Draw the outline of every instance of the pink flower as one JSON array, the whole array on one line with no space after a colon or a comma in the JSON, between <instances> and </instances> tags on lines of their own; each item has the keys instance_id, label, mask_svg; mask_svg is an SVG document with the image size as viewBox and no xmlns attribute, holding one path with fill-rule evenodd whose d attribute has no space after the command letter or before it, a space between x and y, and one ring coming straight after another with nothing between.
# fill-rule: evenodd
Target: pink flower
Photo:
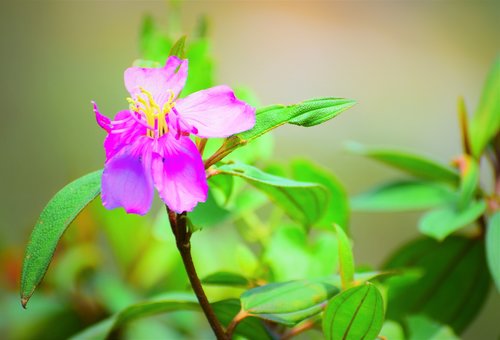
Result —
<instances>
[{"instance_id":1,"label":"pink flower","mask_svg":"<svg viewBox=\"0 0 500 340\"><path fill-rule=\"evenodd\" d=\"M194 93L183 99L176 99L187 81L188 62L171 55L163 68L145 68L133 67L126 70L124 75L125 85L131 96L128 100L130 105L129 110L121 111L111 120L99 112L97 105L93 103L97 122L108 134L104 142L106 158L102 180L102 198L104 206L109 209L123 207L128 213L145 214L150 208L154 193L154 186L158 191L160 196L170 209L178 213L192 210L198 203L206 201L208 188L202 158L194 142L189 137L190 133L204 138L215 137L226 137L252 128L255 123L255 109L236 98L232 90L226 86L219 86Z\"/></svg>"}]
</instances>

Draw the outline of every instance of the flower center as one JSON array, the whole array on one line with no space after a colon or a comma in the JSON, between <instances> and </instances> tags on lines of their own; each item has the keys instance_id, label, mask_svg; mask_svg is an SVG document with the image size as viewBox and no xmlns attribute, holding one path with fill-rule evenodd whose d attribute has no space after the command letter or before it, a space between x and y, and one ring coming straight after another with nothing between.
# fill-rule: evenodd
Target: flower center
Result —
<instances>
[{"instance_id":1,"label":"flower center","mask_svg":"<svg viewBox=\"0 0 500 340\"><path fill-rule=\"evenodd\" d=\"M147 136L154 138L158 138L168 132L169 128L167 122L166 117L173 108L175 104L174 100L175 96L174 92L172 90L168 90L169 95L168 99L161 109L150 92L141 87L140 89L141 93L135 97L137 99L127 98L130 110L140 115L142 123L147 127ZM146 122L142 121L143 118Z\"/></svg>"}]
</instances>

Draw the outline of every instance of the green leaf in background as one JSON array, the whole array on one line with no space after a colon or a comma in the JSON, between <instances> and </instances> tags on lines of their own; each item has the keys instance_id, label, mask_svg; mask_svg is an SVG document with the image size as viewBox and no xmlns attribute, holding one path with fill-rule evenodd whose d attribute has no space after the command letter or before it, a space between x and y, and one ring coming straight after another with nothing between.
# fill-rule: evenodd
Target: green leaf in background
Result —
<instances>
[{"instance_id":1,"label":"green leaf in background","mask_svg":"<svg viewBox=\"0 0 500 340\"><path fill-rule=\"evenodd\" d=\"M217 225L225 220L230 217L230 212L224 208L220 207L214 197L213 193L213 189L209 189L207 199L205 202L198 204L192 212L188 216L189 220L199 229L211 227Z\"/></svg>"},{"instance_id":2,"label":"green leaf in background","mask_svg":"<svg viewBox=\"0 0 500 340\"><path fill-rule=\"evenodd\" d=\"M380 337L382 337L388 340L405 340L404 331L401 325L395 322L390 320L386 320L384 323L380 332Z\"/></svg>"},{"instance_id":3,"label":"green leaf in background","mask_svg":"<svg viewBox=\"0 0 500 340\"><path fill-rule=\"evenodd\" d=\"M424 316L420 315L416 315L408 318L407 321L408 326L408 330L410 334L409 340L420 340L424 339L429 340L459 340L460 338L455 335L450 327L445 325L440 324Z\"/></svg>"},{"instance_id":4,"label":"green leaf in background","mask_svg":"<svg viewBox=\"0 0 500 340\"><path fill-rule=\"evenodd\" d=\"M453 206L433 210L425 214L419 221L419 229L421 233L441 241L453 232L469 225L478 219L486 210L486 205L484 201L477 201L471 203L468 207L461 211L459 211Z\"/></svg>"},{"instance_id":5,"label":"green leaf in background","mask_svg":"<svg viewBox=\"0 0 500 340\"><path fill-rule=\"evenodd\" d=\"M232 163L218 167L216 170L223 174L242 177L255 187L268 195L272 201L279 206L293 219L306 226L311 226L322 217L324 210L328 203L328 193L324 187L316 183L302 182L296 181L281 177L268 174L254 167L240 163Z\"/></svg>"},{"instance_id":6,"label":"green leaf in background","mask_svg":"<svg viewBox=\"0 0 500 340\"><path fill-rule=\"evenodd\" d=\"M463 332L474 319L480 310L488 295L490 280L486 264L484 242L479 239L470 239L459 236L451 236L441 242L428 238L419 239L404 246L393 254L385 266L385 269L393 269L412 268L419 269L423 275L415 280L408 280L403 277L397 276L390 277L386 282L388 289L387 318L398 322L403 323L406 317L415 314L424 314L440 323L450 325L458 335Z\"/></svg>"},{"instance_id":7,"label":"green leaf in background","mask_svg":"<svg viewBox=\"0 0 500 340\"><path fill-rule=\"evenodd\" d=\"M202 284L215 285L231 286L242 287L250 287L250 280L240 274L228 272L224 272L220 271L222 272L217 272L209 275L205 277L201 280Z\"/></svg>"},{"instance_id":8,"label":"green leaf in background","mask_svg":"<svg viewBox=\"0 0 500 340\"><path fill-rule=\"evenodd\" d=\"M248 290L241 295L242 310L253 316L287 325L292 326L322 311L324 304L333 296L339 292L338 288L328 283L323 279L315 279L313 280L301 280L282 283L273 283Z\"/></svg>"},{"instance_id":9,"label":"green leaf in background","mask_svg":"<svg viewBox=\"0 0 500 340\"><path fill-rule=\"evenodd\" d=\"M292 162L293 178L300 181L306 181L318 183L324 186L330 193L330 199L325 208L325 213L323 217L315 223L315 227L319 227L331 229L333 223L340 225L346 232L348 231L349 209L348 197L345 189L339 180L329 171L313 164L312 162L305 160L296 160Z\"/></svg>"},{"instance_id":10,"label":"green leaf in background","mask_svg":"<svg viewBox=\"0 0 500 340\"><path fill-rule=\"evenodd\" d=\"M477 109L471 121L470 128L470 140L472 149L472 153L475 158L479 159L483 151L493 138L499 131L500 127L500 57L497 57L491 69L482 92L481 98Z\"/></svg>"},{"instance_id":11,"label":"green leaf in background","mask_svg":"<svg viewBox=\"0 0 500 340\"><path fill-rule=\"evenodd\" d=\"M469 121L468 117L467 110L464 98L460 96L457 103L458 118L460 129L463 153L469 155L471 154L471 149L469 131Z\"/></svg>"},{"instance_id":12,"label":"green leaf in background","mask_svg":"<svg viewBox=\"0 0 500 340\"><path fill-rule=\"evenodd\" d=\"M447 187L436 183L420 181L400 181L396 182L392 182L377 187L369 191L356 196L351 199L351 205L354 210L365 211L401 211L425 209L441 205L449 204L456 201L456 194Z\"/></svg>"},{"instance_id":13,"label":"green leaf in background","mask_svg":"<svg viewBox=\"0 0 500 340\"><path fill-rule=\"evenodd\" d=\"M71 223L85 206L89 204L100 192L101 188L101 181L102 169L82 177L72 182L59 191L50 201L43 210L33 230L27 247L23 264L21 280L21 301L24 307L41 281L51 261L58 243L64 232Z\"/></svg>"},{"instance_id":14,"label":"green leaf in background","mask_svg":"<svg viewBox=\"0 0 500 340\"><path fill-rule=\"evenodd\" d=\"M375 339L378 335L382 327L384 320L383 299L379 291L373 284L365 283L363 285L351 288L335 296L328 304L325 311L323 319L323 331L326 339L333 340L342 340Z\"/></svg>"},{"instance_id":15,"label":"green leaf in background","mask_svg":"<svg viewBox=\"0 0 500 340\"><path fill-rule=\"evenodd\" d=\"M411 175L425 180L446 182L456 186L459 181L459 176L456 170L450 167L439 163L423 156L404 151L381 148L366 147L360 144L353 142L346 144L349 151L379 161L388 165L399 169Z\"/></svg>"},{"instance_id":16,"label":"green leaf in background","mask_svg":"<svg viewBox=\"0 0 500 340\"><path fill-rule=\"evenodd\" d=\"M268 244L266 245L263 256L265 262L269 265L274 280L278 282L308 278L324 277L333 273L336 271L338 261L337 242L337 238L333 232L328 230L321 230L309 237L303 227L296 225L280 225L274 232Z\"/></svg>"},{"instance_id":17,"label":"green leaf in background","mask_svg":"<svg viewBox=\"0 0 500 340\"><path fill-rule=\"evenodd\" d=\"M183 36L173 44L172 48L170 49L169 56L175 56L181 59L185 59L185 54L186 56L185 49L186 37L185 35Z\"/></svg>"},{"instance_id":18,"label":"green leaf in background","mask_svg":"<svg viewBox=\"0 0 500 340\"><path fill-rule=\"evenodd\" d=\"M496 286L499 293L500 291L500 212L496 212L489 220L486 233L486 253L489 269Z\"/></svg>"},{"instance_id":19,"label":"green leaf in background","mask_svg":"<svg viewBox=\"0 0 500 340\"><path fill-rule=\"evenodd\" d=\"M457 158L454 162L459 169L460 173L460 184L458 204L458 209L464 209L469 206L474 198L479 181L479 165L477 161L471 157L467 155L462 155L461 157Z\"/></svg>"},{"instance_id":20,"label":"green leaf in background","mask_svg":"<svg viewBox=\"0 0 500 340\"><path fill-rule=\"evenodd\" d=\"M354 259L351 244L349 239L341 227L335 224L335 228L337 235L338 240L339 262L339 272L341 277L343 290L350 288L353 282L355 269L354 266Z\"/></svg>"},{"instance_id":21,"label":"green leaf in background","mask_svg":"<svg viewBox=\"0 0 500 340\"><path fill-rule=\"evenodd\" d=\"M172 46L172 40L160 32L156 26L154 21L151 16L144 17L141 31L139 44L141 53L143 59L159 62L163 65L167 57Z\"/></svg>"},{"instance_id":22,"label":"green leaf in background","mask_svg":"<svg viewBox=\"0 0 500 340\"><path fill-rule=\"evenodd\" d=\"M274 105L257 109L256 114L256 124L252 129L237 135L241 140L250 141L266 133L275 128L287 123L308 127L323 123L328 120L333 118L342 112L353 106L355 102L349 99L335 98L323 98L319 99L306 100L300 103L286 106L282 105Z\"/></svg>"}]
</instances>

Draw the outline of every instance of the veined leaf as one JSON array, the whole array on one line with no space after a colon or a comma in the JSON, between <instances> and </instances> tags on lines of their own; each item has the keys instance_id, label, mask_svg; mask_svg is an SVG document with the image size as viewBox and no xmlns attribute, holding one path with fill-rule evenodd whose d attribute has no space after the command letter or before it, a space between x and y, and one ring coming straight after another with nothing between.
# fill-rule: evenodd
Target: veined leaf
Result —
<instances>
[{"instance_id":1,"label":"veined leaf","mask_svg":"<svg viewBox=\"0 0 500 340\"><path fill-rule=\"evenodd\" d=\"M82 177L72 182L59 191L49 202L42 212L32 232L29 242L27 246L23 265L21 281L21 301L24 307L41 281L51 261L58 243L64 232L71 223L85 206L89 204L100 192L101 188L101 181L102 169Z\"/></svg>"},{"instance_id":2,"label":"veined leaf","mask_svg":"<svg viewBox=\"0 0 500 340\"><path fill-rule=\"evenodd\" d=\"M274 105L258 109L256 112L256 123L253 129L244 132L237 135L241 140L250 141L266 133L275 128L287 123L308 127L320 124L328 120L333 118L342 112L351 107L356 103L352 100L339 98L322 98L307 100L300 103L286 106L284 105Z\"/></svg>"},{"instance_id":3,"label":"veined leaf","mask_svg":"<svg viewBox=\"0 0 500 340\"><path fill-rule=\"evenodd\" d=\"M500 57L497 57L487 78L478 107L471 121L470 128L470 140L472 149L472 153L475 158L479 159L484 149L499 131L500 127Z\"/></svg>"},{"instance_id":4,"label":"veined leaf","mask_svg":"<svg viewBox=\"0 0 500 340\"><path fill-rule=\"evenodd\" d=\"M351 199L351 205L354 210L367 211L400 211L424 209L455 202L457 195L445 186L435 183L420 181L399 181L382 185L362 194L358 195Z\"/></svg>"},{"instance_id":5,"label":"veined leaf","mask_svg":"<svg viewBox=\"0 0 500 340\"><path fill-rule=\"evenodd\" d=\"M442 243L428 237L411 242L393 254L384 269L392 269L413 268L418 269L423 275L415 280L409 280L403 277L397 276L390 277L386 282L388 289L388 303L387 318L403 323L407 317L413 314L423 314L440 323L450 325L458 335L473 321L487 297L490 285L490 280L486 264L484 242L478 239L470 239L459 236L449 236Z\"/></svg>"},{"instance_id":6,"label":"veined leaf","mask_svg":"<svg viewBox=\"0 0 500 340\"><path fill-rule=\"evenodd\" d=\"M342 340L375 339L382 328L384 320L383 300L381 294L373 284L367 283L360 286L351 288L337 295L328 303L323 320L323 329L326 339L333 340Z\"/></svg>"},{"instance_id":7,"label":"veined leaf","mask_svg":"<svg viewBox=\"0 0 500 340\"><path fill-rule=\"evenodd\" d=\"M326 303L331 297L339 292L339 288L327 283L325 279L316 279L312 280L301 280L282 283L273 283L263 286L254 288L247 291L241 295L242 310L253 316L287 325L292 326L314 315L318 314Z\"/></svg>"},{"instance_id":8,"label":"veined leaf","mask_svg":"<svg viewBox=\"0 0 500 340\"><path fill-rule=\"evenodd\" d=\"M451 206L439 209L433 210L425 214L419 221L419 231L425 235L430 236L438 240L442 240L452 233L472 223L483 214L486 209L486 205L484 201L479 201L475 202L472 202L468 207L461 211L457 210L454 206Z\"/></svg>"},{"instance_id":9,"label":"veined leaf","mask_svg":"<svg viewBox=\"0 0 500 340\"><path fill-rule=\"evenodd\" d=\"M489 220L486 233L486 254L489 268L497 289L500 293L500 212L496 212Z\"/></svg>"},{"instance_id":10,"label":"veined leaf","mask_svg":"<svg viewBox=\"0 0 500 340\"><path fill-rule=\"evenodd\" d=\"M335 224L335 228L337 235L338 240L339 262L339 270L342 281L342 287L344 290L350 288L353 282L354 278L354 259L352 251L351 244L349 239L342 229L342 228Z\"/></svg>"},{"instance_id":11,"label":"veined leaf","mask_svg":"<svg viewBox=\"0 0 500 340\"><path fill-rule=\"evenodd\" d=\"M325 208L325 215L314 225L317 227L323 227L331 230L332 223L335 223L339 225L347 232L348 228L349 210L349 204L347 194L345 189L339 180L330 172L315 165L307 160L294 160L292 164L293 175L294 179L302 181L309 181L321 184L330 192L331 199Z\"/></svg>"},{"instance_id":12,"label":"veined leaf","mask_svg":"<svg viewBox=\"0 0 500 340\"><path fill-rule=\"evenodd\" d=\"M316 183L302 182L296 181L266 173L254 167L240 163L233 163L220 166L216 169L222 174L242 177L258 189L264 192L292 218L304 225L308 226L312 225L321 218L328 203L328 194L325 188Z\"/></svg>"},{"instance_id":13,"label":"veined leaf","mask_svg":"<svg viewBox=\"0 0 500 340\"><path fill-rule=\"evenodd\" d=\"M396 150L381 148L369 148L357 143L349 143L347 146L348 150L373 159L399 169L411 175L425 180L438 181L449 183L453 185L457 185L459 181L459 176L456 170L427 158L423 156L400 150Z\"/></svg>"}]
</instances>

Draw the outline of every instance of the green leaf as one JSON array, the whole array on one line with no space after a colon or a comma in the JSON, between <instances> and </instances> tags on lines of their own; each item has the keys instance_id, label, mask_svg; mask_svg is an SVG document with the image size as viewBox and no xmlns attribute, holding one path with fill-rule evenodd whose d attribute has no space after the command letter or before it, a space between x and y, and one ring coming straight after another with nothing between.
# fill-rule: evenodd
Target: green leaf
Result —
<instances>
[{"instance_id":1,"label":"green leaf","mask_svg":"<svg viewBox=\"0 0 500 340\"><path fill-rule=\"evenodd\" d=\"M447 204L456 200L456 194L445 186L435 183L420 181L398 181L379 186L365 193L358 195L351 199L351 205L354 210L367 211L400 211L425 209L441 205Z\"/></svg>"},{"instance_id":2,"label":"green leaf","mask_svg":"<svg viewBox=\"0 0 500 340\"><path fill-rule=\"evenodd\" d=\"M399 169L411 175L425 180L446 182L456 186L459 181L459 176L456 170L423 156L400 150L396 150L381 148L369 148L357 143L350 143L346 145L349 150L358 154L365 156Z\"/></svg>"},{"instance_id":3,"label":"green leaf","mask_svg":"<svg viewBox=\"0 0 500 340\"><path fill-rule=\"evenodd\" d=\"M430 211L421 218L419 222L419 231L425 235L430 236L438 240L442 240L455 231L467 226L477 220L486 210L486 205L484 201L476 201L478 202L473 202L465 209L459 212L455 207L451 206Z\"/></svg>"},{"instance_id":4,"label":"green leaf","mask_svg":"<svg viewBox=\"0 0 500 340\"><path fill-rule=\"evenodd\" d=\"M355 269L354 267L354 259L351 246L350 240L342 229L342 228L335 224L335 228L337 235L338 240L339 262L339 271L342 281L342 287L344 290L350 288L353 282Z\"/></svg>"},{"instance_id":5,"label":"green leaf","mask_svg":"<svg viewBox=\"0 0 500 340\"><path fill-rule=\"evenodd\" d=\"M230 212L226 209L219 206L217 202L214 198L213 189L210 188L206 201L197 205L193 211L188 215L190 221L199 229L208 228L219 224L226 220L230 216Z\"/></svg>"},{"instance_id":6,"label":"green leaf","mask_svg":"<svg viewBox=\"0 0 500 340\"><path fill-rule=\"evenodd\" d=\"M337 242L337 237L332 231L324 230L320 230L311 237L309 237L303 227L295 225L282 225L274 231L271 239L265 248L263 257L266 264L268 264L271 270L274 281L285 281L309 278L323 277L336 271L338 261Z\"/></svg>"},{"instance_id":7,"label":"green leaf","mask_svg":"<svg viewBox=\"0 0 500 340\"><path fill-rule=\"evenodd\" d=\"M330 193L331 198L325 208L325 214L320 220L316 222L315 227L320 227L330 229L334 223L339 225L347 232L348 228L349 212L349 206L347 194L345 189L341 183L331 172L317 166L307 160L294 160L292 164L293 175L294 179L301 181L306 181L318 183L324 186Z\"/></svg>"},{"instance_id":8,"label":"green leaf","mask_svg":"<svg viewBox=\"0 0 500 340\"><path fill-rule=\"evenodd\" d=\"M208 275L200 281L204 284L229 286L244 287L250 287L250 281L245 277L241 275L236 273L226 272L218 272Z\"/></svg>"},{"instance_id":9,"label":"green leaf","mask_svg":"<svg viewBox=\"0 0 500 340\"><path fill-rule=\"evenodd\" d=\"M419 278L412 280L398 276L390 277L386 282L388 289L387 295L388 301L387 318L403 323L407 317L413 314L423 314L440 323L450 325L458 335L472 322L480 310L488 295L490 280L486 264L484 242L479 239L470 239L459 236L451 236L441 242L428 238L419 239L403 246L400 250L394 253L384 267L390 269L414 268L419 269L422 274Z\"/></svg>"},{"instance_id":10,"label":"green leaf","mask_svg":"<svg viewBox=\"0 0 500 340\"><path fill-rule=\"evenodd\" d=\"M181 59L184 59L185 57L185 42L187 37L188 36L184 35L174 43L171 49L170 48L169 56L175 56Z\"/></svg>"},{"instance_id":11,"label":"green leaf","mask_svg":"<svg viewBox=\"0 0 500 340\"><path fill-rule=\"evenodd\" d=\"M250 141L266 133L275 128L287 123L308 127L320 124L328 120L333 118L342 112L351 107L356 103L352 100L339 98L323 98L307 100L297 104L287 106L281 105L274 105L257 109L256 114L256 124L252 129L237 135L241 140Z\"/></svg>"},{"instance_id":12,"label":"green leaf","mask_svg":"<svg viewBox=\"0 0 500 340\"><path fill-rule=\"evenodd\" d=\"M304 225L308 226L312 225L321 218L328 203L328 192L321 185L314 183L296 181L281 177L268 174L254 167L240 163L233 163L219 166L216 170L223 174L242 177L255 187L265 193L293 219Z\"/></svg>"},{"instance_id":13,"label":"green leaf","mask_svg":"<svg viewBox=\"0 0 500 340\"><path fill-rule=\"evenodd\" d=\"M417 316L412 316L407 319L408 328L410 335L409 340L419 340L423 339L430 340L459 340L459 337L456 336L451 328L445 325L440 324L424 316L416 315Z\"/></svg>"},{"instance_id":14,"label":"green leaf","mask_svg":"<svg viewBox=\"0 0 500 340\"><path fill-rule=\"evenodd\" d=\"M500 292L500 212L496 212L489 220L486 233L486 253L489 269L497 288L498 292Z\"/></svg>"},{"instance_id":15,"label":"green leaf","mask_svg":"<svg viewBox=\"0 0 500 340\"><path fill-rule=\"evenodd\" d=\"M471 121L470 128L470 138L473 156L477 159L479 159L483 151L496 134L499 132L500 126L500 57L497 57L487 78L478 107Z\"/></svg>"},{"instance_id":16,"label":"green leaf","mask_svg":"<svg viewBox=\"0 0 500 340\"><path fill-rule=\"evenodd\" d=\"M388 340L405 340L404 332L402 326L394 321L386 320L384 323L380 332L380 336L383 337Z\"/></svg>"},{"instance_id":17,"label":"green leaf","mask_svg":"<svg viewBox=\"0 0 500 340\"><path fill-rule=\"evenodd\" d=\"M321 312L324 305L331 297L339 292L338 288L328 283L323 279L315 279L313 280L301 280L282 283L273 283L263 286L251 289L241 295L242 310L254 316L286 325L292 326L308 318Z\"/></svg>"},{"instance_id":18,"label":"green leaf","mask_svg":"<svg viewBox=\"0 0 500 340\"><path fill-rule=\"evenodd\" d=\"M101 188L101 179L102 169L82 177L72 182L59 191L50 201L43 210L33 230L27 247L23 264L21 282L21 301L24 307L41 281L51 261L58 243L64 232L71 223L85 206L89 204L100 192Z\"/></svg>"},{"instance_id":19,"label":"green leaf","mask_svg":"<svg viewBox=\"0 0 500 340\"><path fill-rule=\"evenodd\" d=\"M323 320L323 331L326 339L333 340L338 340L375 339L382 328L384 320L383 300L381 294L373 284L367 283L360 286L351 288L337 295L329 302L326 308Z\"/></svg>"}]
</instances>

